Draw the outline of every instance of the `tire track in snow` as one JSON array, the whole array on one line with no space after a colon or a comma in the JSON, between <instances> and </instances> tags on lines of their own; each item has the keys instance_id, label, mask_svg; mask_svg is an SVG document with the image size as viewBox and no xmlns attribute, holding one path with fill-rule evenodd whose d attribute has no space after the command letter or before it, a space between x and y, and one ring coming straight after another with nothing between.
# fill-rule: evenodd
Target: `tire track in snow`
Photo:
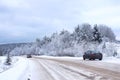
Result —
<instances>
[{"instance_id":1,"label":"tire track in snow","mask_svg":"<svg viewBox=\"0 0 120 80\"><path fill-rule=\"evenodd\" d=\"M56 77L56 76L58 77L54 79L57 80L71 80L69 79L76 80L81 80L79 79L84 80L97 80L95 79L100 80L96 78L101 78L101 76L94 77L96 76L96 75L92 73L88 72L88 73L87 75L84 71L80 70L80 71L70 68L70 66L68 69L68 66L64 66L57 62L54 62L50 60L47 60L43 59L45 60L41 59L37 59L41 62L43 63L41 64L45 66L43 67L47 67L47 70L52 74L56 74L52 76ZM102 80L104 80L103 78Z\"/></svg>"},{"instance_id":2,"label":"tire track in snow","mask_svg":"<svg viewBox=\"0 0 120 80\"><path fill-rule=\"evenodd\" d=\"M49 74L50 73L46 70L47 69L43 67L43 66L38 60L31 58L32 62L31 66L32 66L31 71L30 75L31 73L31 79L29 80L55 80L54 77ZM33 67L32 63L33 64L35 65Z\"/></svg>"},{"instance_id":3,"label":"tire track in snow","mask_svg":"<svg viewBox=\"0 0 120 80\"><path fill-rule=\"evenodd\" d=\"M56 80L70 80L66 78L62 75L61 76L61 72L57 71L57 69L52 63L52 65L48 62L44 60L38 60L43 67L48 71L49 75L50 75L55 78L53 79Z\"/></svg>"},{"instance_id":4,"label":"tire track in snow","mask_svg":"<svg viewBox=\"0 0 120 80\"><path fill-rule=\"evenodd\" d=\"M75 61L60 60L60 59L49 59L49 58L44 58L43 57L38 59L48 60L48 61L54 61L54 62L58 62L59 64L62 64L67 66L71 66L75 68L81 68L87 71L89 71L98 75L104 76L102 78L98 79L97 80L120 80L120 72L116 72L116 71L108 70L109 69L99 68L99 67L92 66L88 64L85 64L81 62L78 63L78 62L75 62ZM96 79L95 80L96 80Z\"/></svg>"},{"instance_id":5,"label":"tire track in snow","mask_svg":"<svg viewBox=\"0 0 120 80\"><path fill-rule=\"evenodd\" d=\"M43 59L46 60L48 62L53 62L55 64L59 65L59 67L63 68L65 70L69 71L69 73L71 73L78 74L80 78L81 77L84 77L85 80L109 80L106 78L96 74L82 69L83 68L71 66L64 64L62 64L56 61ZM74 75L69 75L72 76ZM68 78L68 80L69 80L69 79ZM79 79L78 78L78 80L79 80ZM82 80L83 80L83 79L82 78Z\"/></svg>"}]
</instances>

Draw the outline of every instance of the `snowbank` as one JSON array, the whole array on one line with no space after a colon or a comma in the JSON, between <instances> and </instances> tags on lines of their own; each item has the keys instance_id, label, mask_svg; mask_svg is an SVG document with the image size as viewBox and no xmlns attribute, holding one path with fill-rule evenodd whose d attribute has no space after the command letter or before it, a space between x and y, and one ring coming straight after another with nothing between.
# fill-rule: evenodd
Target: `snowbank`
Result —
<instances>
[{"instance_id":1,"label":"snowbank","mask_svg":"<svg viewBox=\"0 0 120 80\"><path fill-rule=\"evenodd\" d=\"M12 57L12 60L11 65L5 65L6 57L7 56L4 56L0 57L0 73L1 73L7 70L13 66L13 64L17 62L18 60L18 58Z\"/></svg>"},{"instance_id":2,"label":"snowbank","mask_svg":"<svg viewBox=\"0 0 120 80\"><path fill-rule=\"evenodd\" d=\"M21 80L21 76L22 78L27 68L27 64L26 66L27 62L26 59L18 57L16 58L18 61L10 66L9 69L4 71L5 72L0 73L0 80ZM4 58L3 57L3 59L4 59Z\"/></svg>"},{"instance_id":3,"label":"snowbank","mask_svg":"<svg viewBox=\"0 0 120 80\"><path fill-rule=\"evenodd\" d=\"M106 57L101 61L111 63L120 64L120 58L114 57Z\"/></svg>"}]
</instances>

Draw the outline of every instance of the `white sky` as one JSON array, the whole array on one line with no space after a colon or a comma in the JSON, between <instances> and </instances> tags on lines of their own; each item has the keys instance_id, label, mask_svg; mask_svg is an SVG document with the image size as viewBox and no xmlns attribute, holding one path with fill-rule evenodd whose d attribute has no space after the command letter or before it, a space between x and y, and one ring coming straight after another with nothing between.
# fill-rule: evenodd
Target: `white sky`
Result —
<instances>
[{"instance_id":1,"label":"white sky","mask_svg":"<svg viewBox=\"0 0 120 80\"><path fill-rule=\"evenodd\" d=\"M73 31L74 27L79 24L86 23L88 23L92 25L97 24L103 24L107 25L112 28L117 37L117 39L120 39L119 33L120 34L120 10L120 1L118 0L0 0L0 43L4 43L23 42L29 42L33 41L37 38L41 38L46 35L50 35L55 32L58 31L65 29L69 31Z\"/></svg>"}]
</instances>

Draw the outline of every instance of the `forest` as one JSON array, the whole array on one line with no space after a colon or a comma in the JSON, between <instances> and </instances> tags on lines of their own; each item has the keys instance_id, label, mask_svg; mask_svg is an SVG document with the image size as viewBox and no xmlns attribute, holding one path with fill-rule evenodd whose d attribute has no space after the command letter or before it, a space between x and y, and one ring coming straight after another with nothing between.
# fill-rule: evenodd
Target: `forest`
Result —
<instances>
[{"instance_id":1,"label":"forest","mask_svg":"<svg viewBox=\"0 0 120 80\"><path fill-rule=\"evenodd\" d=\"M4 49L0 52L4 52L3 51L5 52L1 54L4 55L8 53L11 55L15 55L15 56L28 54L37 55L43 55L60 56L82 56L85 51L90 50L94 50L99 51L106 54L106 56L111 56L116 52L116 48L114 47L113 43L116 42L116 37L114 33L111 28L105 25L96 25L98 24L93 25L93 26L87 23L82 24L78 25L74 28L73 32L69 32L69 31L63 29L62 31L54 33L50 36L45 35L43 38L35 38L37 39L33 42L29 43L25 43L21 45L17 46L15 46L12 48L9 47L9 49ZM10 52L7 52L8 51Z\"/></svg>"}]
</instances>

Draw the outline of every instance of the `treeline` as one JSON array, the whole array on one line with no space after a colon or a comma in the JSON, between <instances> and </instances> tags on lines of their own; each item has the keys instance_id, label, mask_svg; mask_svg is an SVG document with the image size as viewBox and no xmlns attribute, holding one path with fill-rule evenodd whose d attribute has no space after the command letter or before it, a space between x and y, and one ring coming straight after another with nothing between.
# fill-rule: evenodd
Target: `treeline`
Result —
<instances>
[{"instance_id":1,"label":"treeline","mask_svg":"<svg viewBox=\"0 0 120 80\"><path fill-rule=\"evenodd\" d=\"M115 40L115 35L110 27L109 27L105 25L100 25L94 24L96 25L92 26L91 25L86 23L86 24L77 25L74 29L73 32L70 32L66 30L62 30L61 32L57 33L57 32L52 34L50 37L46 36L41 39L37 38L35 42L30 45L28 44L24 46L20 47L16 47L15 49L10 52L10 54L15 55L34 54L35 55L44 55L61 56L80 56L84 53L83 52L89 49L93 50L97 50L102 51L103 47L104 45L105 47L105 42L114 42ZM107 49L108 47L103 48L105 49ZM113 53L111 50L111 54ZM103 50L105 51L107 50Z\"/></svg>"},{"instance_id":2,"label":"treeline","mask_svg":"<svg viewBox=\"0 0 120 80\"><path fill-rule=\"evenodd\" d=\"M0 47L0 56L6 55L12 51L13 50L15 49L13 48L19 47L26 46L24 45L31 44L32 46L32 43L12 43L10 44L1 44Z\"/></svg>"},{"instance_id":3,"label":"treeline","mask_svg":"<svg viewBox=\"0 0 120 80\"><path fill-rule=\"evenodd\" d=\"M115 41L115 35L112 30L112 29L105 25L96 25L96 24L93 26L92 26L89 24L84 24L80 25L77 25L79 26L75 27L74 31L72 33L68 32L70 31L64 30L59 33L54 33L50 36L52 37L46 37L48 36L43 37L43 38L42 40L38 39L36 39L37 44L42 47L42 46L51 42L55 43L54 42L56 39L57 41L60 40L59 44L60 42L60 44L63 43L63 47L64 46L68 47L68 46L64 44L69 44L69 47L73 45L71 44L74 43L78 43L78 44L84 41L89 42L96 42L101 43L103 41Z\"/></svg>"}]
</instances>

